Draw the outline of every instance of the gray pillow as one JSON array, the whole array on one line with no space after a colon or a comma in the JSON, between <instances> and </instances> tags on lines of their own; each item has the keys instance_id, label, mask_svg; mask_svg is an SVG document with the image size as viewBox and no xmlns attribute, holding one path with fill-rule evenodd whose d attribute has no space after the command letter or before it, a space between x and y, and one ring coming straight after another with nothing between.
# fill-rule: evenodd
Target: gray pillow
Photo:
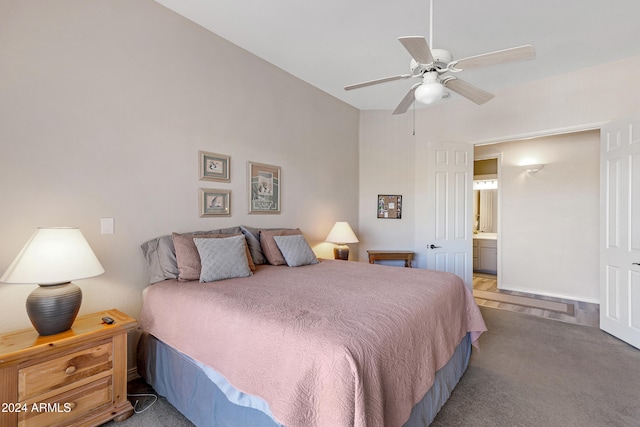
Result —
<instances>
[{"instance_id":1,"label":"gray pillow","mask_svg":"<svg viewBox=\"0 0 640 427\"><path fill-rule=\"evenodd\" d=\"M295 267L319 263L316 257L303 235L299 234L300 235L278 236L273 236L274 239L288 266Z\"/></svg>"},{"instance_id":2,"label":"gray pillow","mask_svg":"<svg viewBox=\"0 0 640 427\"><path fill-rule=\"evenodd\" d=\"M243 277L247 277L252 275L246 255L245 238L242 234L237 236L222 238L194 238L193 240L200 256L202 266L200 276L200 282L210 282L233 278Z\"/></svg>"},{"instance_id":3,"label":"gray pillow","mask_svg":"<svg viewBox=\"0 0 640 427\"><path fill-rule=\"evenodd\" d=\"M156 283L165 280L178 278L179 272L172 235L166 235L144 242L141 246L143 254L147 262L147 266L149 275L149 283ZM208 231L201 231L191 232L187 234L239 234L241 231L239 226Z\"/></svg>"},{"instance_id":4,"label":"gray pillow","mask_svg":"<svg viewBox=\"0 0 640 427\"><path fill-rule=\"evenodd\" d=\"M245 236L253 260L256 265L258 265L266 263L266 259L262 251L259 239L259 230L251 227L244 226L240 226L241 231Z\"/></svg>"},{"instance_id":5,"label":"gray pillow","mask_svg":"<svg viewBox=\"0 0 640 427\"><path fill-rule=\"evenodd\" d=\"M163 236L147 241L141 245L142 252L147 262L149 277L149 283L154 283L169 279L176 279L179 274L172 236Z\"/></svg>"},{"instance_id":6,"label":"gray pillow","mask_svg":"<svg viewBox=\"0 0 640 427\"><path fill-rule=\"evenodd\" d=\"M259 265L269 263L265 255L261 246L260 237L260 230L266 230L270 231L279 230L290 230L287 228L261 228L259 229L247 226L241 225L239 228L245 236L248 244L251 255L255 265Z\"/></svg>"}]
</instances>

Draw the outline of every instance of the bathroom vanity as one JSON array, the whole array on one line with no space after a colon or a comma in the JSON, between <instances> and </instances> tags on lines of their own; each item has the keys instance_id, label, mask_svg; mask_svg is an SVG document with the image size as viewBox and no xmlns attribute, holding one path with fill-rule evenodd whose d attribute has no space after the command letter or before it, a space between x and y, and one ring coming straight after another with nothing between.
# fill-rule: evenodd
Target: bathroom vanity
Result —
<instances>
[{"instance_id":1,"label":"bathroom vanity","mask_svg":"<svg viewBox=\"0 0 640 427\"><path fill-rule=\"evenodd\" d=\"M474 272L481 272L493 274L497 274L497 233L487 233L479 232L473 236L473 268Z\"/></svg>"}]
</instances>

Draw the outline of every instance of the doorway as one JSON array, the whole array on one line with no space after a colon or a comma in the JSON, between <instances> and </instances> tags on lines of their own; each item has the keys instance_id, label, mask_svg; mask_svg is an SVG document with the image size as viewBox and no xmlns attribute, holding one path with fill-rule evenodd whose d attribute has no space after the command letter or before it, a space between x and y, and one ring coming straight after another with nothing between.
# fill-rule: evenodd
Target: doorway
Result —
<instances>
[{"instance_id":1,"label":"doorway","mask_svg":"<svg viewBox=\"0 0 640 427\"><path fill-rule=\"evenodd\" d=\"M560 301L575 305L576 313L584 306L597 312L598 270L599 180L599 131L585 131L478 145L474 146L474 161L498 157L498 173L497 262L496 287L500 293L507 293L532 298Z\"/></svg>"},{"instance_id":2,"label":"doorway","mask_svg":"<svg viewBox=\"0 0 640 427\"><path fill-rule=\"evenodd\" d=\"M485 288L498 288L498 282L500 210L500 154L474 156L473 207L473 255L474 289L477 285L484 290L490 290Z\"/></svg>"}]
</instances>

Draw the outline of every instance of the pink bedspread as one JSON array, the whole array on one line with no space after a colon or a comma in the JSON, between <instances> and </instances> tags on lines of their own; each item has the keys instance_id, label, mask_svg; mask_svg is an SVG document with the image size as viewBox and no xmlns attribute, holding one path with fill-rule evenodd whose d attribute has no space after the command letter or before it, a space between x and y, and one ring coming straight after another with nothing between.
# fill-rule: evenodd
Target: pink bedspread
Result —
<instances>
[{"instance_id":1,"label":"pink bedspread","mask_svg":"<svg viewBox=\"0 0 640 427\"><path fill-rule=\"evenodd\" d=\"M280 423L290 427L341 426L398 427L408 420L412 408L432 385L436 371L445 365L466 333L470 332L474 342L486 328L483 319L470 291L458 277L447 273L344 261L324 260L319 264L294 268L283 266L260 266L252 277L208 283L167 281L154 284L147 291L140 321L142 328L166 343L222 373L237 389L260 397L269 403L272 413Z\"/></svg>"}]
</instances>

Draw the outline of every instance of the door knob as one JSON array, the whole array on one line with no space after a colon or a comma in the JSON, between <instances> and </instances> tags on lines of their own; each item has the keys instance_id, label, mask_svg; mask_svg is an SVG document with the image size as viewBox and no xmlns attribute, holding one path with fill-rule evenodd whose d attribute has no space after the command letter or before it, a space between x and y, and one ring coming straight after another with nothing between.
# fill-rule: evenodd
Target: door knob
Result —
<instances>
[{"instance_id":1,"label":"door knob","mask_svg":"<svg viewBox=\"0 0 640 427\"><path fill-rule=\"evenodd\" d=\"M433 244L428 245L428 248L431 249L441 248L441 246L437 246Z\"/></svg>"}]
</instances>

